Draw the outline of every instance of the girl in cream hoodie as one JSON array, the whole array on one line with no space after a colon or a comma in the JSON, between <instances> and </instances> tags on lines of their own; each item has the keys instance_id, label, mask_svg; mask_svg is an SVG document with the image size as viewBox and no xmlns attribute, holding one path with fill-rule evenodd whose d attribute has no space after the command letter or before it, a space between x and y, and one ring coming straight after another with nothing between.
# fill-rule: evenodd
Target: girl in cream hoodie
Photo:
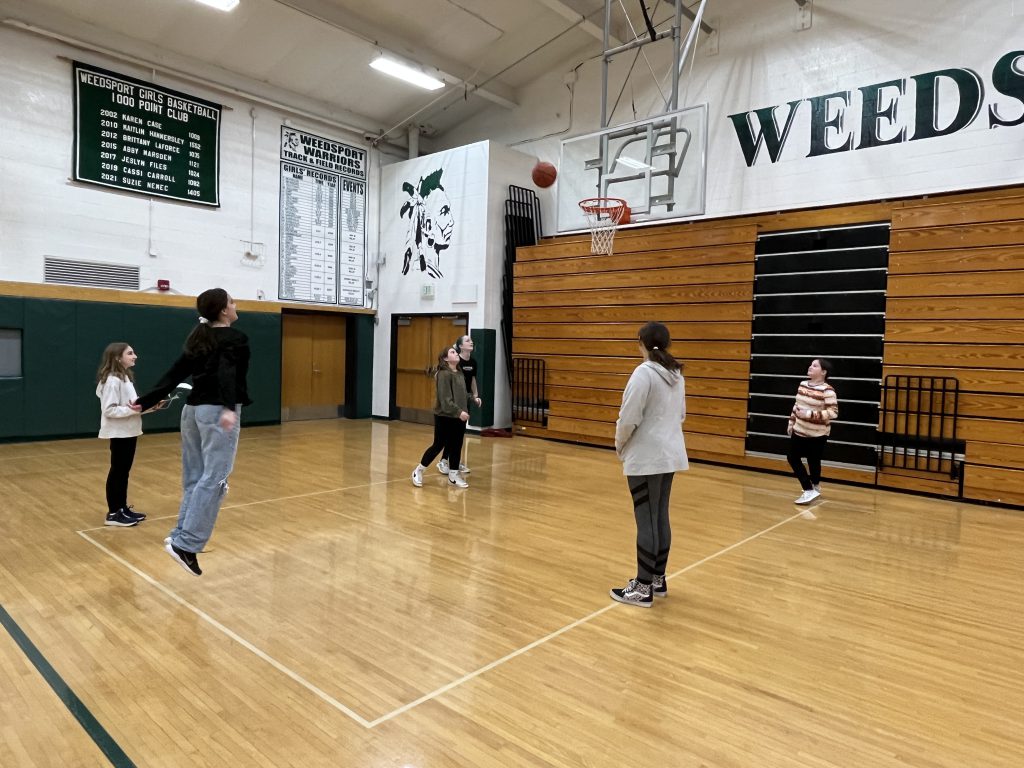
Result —
<instances>
[{"instance_id":1,"label":"girl in cream hoodie","mask_svg":"<svg viewBox=\"0 0 1024 768\"><path fill-rule=\"evenodd\" d=\"M639 345L645 361L633 371L626 386L616 426L615 444L632 496L637 527L637 576L623 587L610 590L611 597L617 601L642 607L651 607L654 597L667 597L665 576L671 541L669 518L669 503L674 472L689 469L681 425L685 417L685 386L680 364L667 350L671 343L668 329L661 323L649 322L639 330Z\"/></svg>"},{"instance_id":2,"label":"girl in cream hoodie","mask_svg":"<svg viewBox=\"0 0 1024 768\"><path fill-rule=\"evenodd\" d=\"M110 467L106 482L106 497L108 509L104 525L127 527L134 526L146 518L144 514L135 512L127 503L127 491L129 476L134 458L138 436L142 434L141 408L133 404L137 397L132 370L138 357L131 346L123 342L113 342L104 350L97 376L96 394L101 403L101 425L98 437L110 440Z\"/></svg>"}]
</instances>

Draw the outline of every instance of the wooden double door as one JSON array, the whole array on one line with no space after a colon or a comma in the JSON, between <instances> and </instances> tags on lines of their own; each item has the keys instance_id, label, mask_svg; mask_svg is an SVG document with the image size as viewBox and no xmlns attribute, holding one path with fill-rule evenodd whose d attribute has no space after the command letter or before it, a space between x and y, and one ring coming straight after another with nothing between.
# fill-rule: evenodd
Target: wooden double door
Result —
<instances>
[{"instance_id":1,"label":"wooden double door","mask_svg":"<svg viewBox=\"0 0 1024 768\"><path fill-rule=\"evenodd\" d=\"M467 333L468 315L445 314L441 315L397 315L392 318L393 360L394 380L392 389L393 397L391 412L392 418L422 423L432 423L435 394L435 384L433 373L440 352L447 346L452 346L459 338Z\"/></svg>"},{"instance_id":2,"label":"wooden double door","mask_svg":"<svg viewBox=\"0 0 1024 768\"><path fill-rule=\"evenodd\" d=\"M347 328L345 316L337 313L320 313L290 312L282 315L282 362L281 387L282 421L333 418L341 417L344 412L346 381L346 338Z\"/></svg>"}]
</instances>

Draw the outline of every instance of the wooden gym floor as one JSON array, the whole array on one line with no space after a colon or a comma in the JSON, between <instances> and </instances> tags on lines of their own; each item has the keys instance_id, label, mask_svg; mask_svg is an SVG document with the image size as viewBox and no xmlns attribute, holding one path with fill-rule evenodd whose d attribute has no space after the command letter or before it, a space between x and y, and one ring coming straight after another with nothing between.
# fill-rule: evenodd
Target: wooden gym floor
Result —
<instances>
[{"instance_id":1,"label":"wooden gym floor","mask_svg":"<svg viewBox=\"0 0 1024 768\"><path fill-rule=\"evenodd\" d=\"M676 477L669 597L648 610L612 603L606 592L633 574L633 525L629 494L612 451L523 439L469 438L470 489L453 491L434 469L420 490L407 477L430 438L429 428L399 423L334 421L244 429L231 489L197 579L180 568L161 549L178 504L179 455L177 434L147 435L140 440L130 497L151 519L134 529L102 527L106 443L95 439L0 446L3 535L0 548L0 766L329 766L423 768L438 766L836 768L981 768L1024 765L1024 567L1024 514L825 483L823 499L804 515L791 503L799 489L789 478L700 465Z\"/></svg>"}]
</instances>

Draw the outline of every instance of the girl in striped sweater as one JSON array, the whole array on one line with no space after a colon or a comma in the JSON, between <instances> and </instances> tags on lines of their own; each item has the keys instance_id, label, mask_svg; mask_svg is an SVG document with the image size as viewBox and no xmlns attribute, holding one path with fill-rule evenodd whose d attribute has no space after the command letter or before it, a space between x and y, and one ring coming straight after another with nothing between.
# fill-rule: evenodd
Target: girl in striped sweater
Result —
<instances>
[{"instance_id":1,"label":"girl in striped sweater","mask_svg":"<svg viewBox=\"0 0 1024 768\"><path fill-rule=\"evenodd\" d=\"M795 500L795 504L808 504L820 495L821 461L832 423L838 416L838 403L835 391L827 381L833 366L828 360L818 358L812 361L807 372L808 379L799 385L787 428L787 433L791 439L787 458L803 490L802 495ZM802 463L805 457L807 461L807 470Z\"/></svg>"}]
</instances>

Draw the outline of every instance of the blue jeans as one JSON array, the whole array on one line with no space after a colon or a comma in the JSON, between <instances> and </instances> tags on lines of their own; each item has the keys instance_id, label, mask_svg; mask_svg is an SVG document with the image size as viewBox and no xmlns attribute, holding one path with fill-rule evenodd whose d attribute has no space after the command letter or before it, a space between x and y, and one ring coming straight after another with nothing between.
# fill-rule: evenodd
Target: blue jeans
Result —
<instances>
[{"instance_id":1,"label":"blue jeans","mask_svg":"<svg viewBox=\"0 0 1024 768\"><path fill-rule=\"evenodd\" d=\"M201 552L211 536L227 486L227 479L232 470L237 450L240 428L240 406L234 408L239 420L232 432L225 432L218 424L223 407L219 405L185 405L182 410L181 423L183 495L176 527L170 532L173 545L188 552L197 553Z\"/></svg>"}]
</instances>

